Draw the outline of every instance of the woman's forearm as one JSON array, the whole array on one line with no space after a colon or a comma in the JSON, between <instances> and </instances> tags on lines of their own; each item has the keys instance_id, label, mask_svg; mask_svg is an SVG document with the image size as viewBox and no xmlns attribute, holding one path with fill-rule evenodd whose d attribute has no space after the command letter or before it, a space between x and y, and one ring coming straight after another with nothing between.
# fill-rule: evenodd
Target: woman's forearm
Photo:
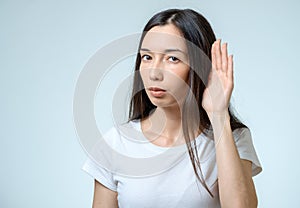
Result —
<instances>
[{"instance_id":1,"label":"woman's forearm","mask_svg":"<svg viewBox=\"0 0 300 208\"><path fill-rule=\"evenodd\" d=\"M241 160L238 153L233 136L232 130L230 124L229 116L228 112L227 112L216 115L210 117L213 129L215 141L216 149L216 156L218 171L218 179L220 198L222 207L228 207L232 208L237 207L241 208L248 207L257 207L257 199L255 189L252 178L251 169L251 162L245 160Z\"/></svg>"}]
</instances>

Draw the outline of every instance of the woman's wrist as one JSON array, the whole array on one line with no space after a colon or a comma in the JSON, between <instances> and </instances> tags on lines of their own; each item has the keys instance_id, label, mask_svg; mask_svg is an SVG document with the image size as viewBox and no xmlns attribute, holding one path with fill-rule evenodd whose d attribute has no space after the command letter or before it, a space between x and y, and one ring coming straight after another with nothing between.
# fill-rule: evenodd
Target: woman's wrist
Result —
<instances>
[{"instance_id":1,"label":"woman's wrist","mask_svg":"<svg viewBox=\"0 0 300 208\"><path fill-rule=\"evenodd\" d=\"M226 111L212 112L207 113L207 114L212 125L213 127L216 124L220 123L221 121L222 123L226 121L226 120L230 120L230 118L228 110L224 110Z\"/></svg>"},{"instance_id":2,"label":"woman's wrist","mask_svg":"<svg viewBox=\"0 0 300 208\"><path fill-rule=\"evenodd\" d=\"M228 134L228 132L231 132L230 122L230 118L228 110L227 111L221 112L215 112L208 114L212 127L214 134L214 138L216 146L218 145L222 138Z\"/></svg>"}]
</instances>

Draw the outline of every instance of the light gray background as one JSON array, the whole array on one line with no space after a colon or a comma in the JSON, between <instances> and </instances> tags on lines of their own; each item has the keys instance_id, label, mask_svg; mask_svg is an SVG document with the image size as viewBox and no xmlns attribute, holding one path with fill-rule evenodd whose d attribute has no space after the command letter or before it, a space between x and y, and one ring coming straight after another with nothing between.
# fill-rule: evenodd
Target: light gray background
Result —
<instances>
[{"instance_id":1,"label":"light gray background","mask_svg":"<svg viewBox=\"0 0 300 208\"><path fill-rule=\"evenodd\" d=\"M100 1L42 1L32 0L26 1L0 0L0 92L1 98L0 107L0 175L0 207L6 208L25 207L90 207L93 191L93 179L80 169L86 157L74 130L72 111L72 101L76 80L85 63L102 46L122 36L141 31L147 20L156 12L170 7L185 8L192 8L205 15L211 23L218 37L229 43L230 52L234 54L235 66L235 87L233 97L233 103L242 119L252 130L253 140L264 170L255 179L260 207L298 207L300 203L298 178L300 174L299 161L299 100L299 36L300 3L296 0L278 1L271 0L263 1L219 1L215 0L205 1Z\"/></svg>"}]
</instances>

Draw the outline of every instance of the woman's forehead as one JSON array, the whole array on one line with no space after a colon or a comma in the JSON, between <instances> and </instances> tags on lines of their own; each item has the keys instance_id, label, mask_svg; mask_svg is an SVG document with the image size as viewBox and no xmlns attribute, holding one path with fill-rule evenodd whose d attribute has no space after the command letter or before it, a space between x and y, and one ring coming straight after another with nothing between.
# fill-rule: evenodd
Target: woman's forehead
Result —
<instances>
[{"instance_id":1,"label":"woman's forehead","mask_svg":"<svg viewBox=\"0 0 300 208\"><path fill-rule=\"evenodd\" d=\"M163 52L169 49L177 49L182 51L186 53L187 52L185 40L182 35L180 31L173 25L169 24L169 25L160 26L156 26L151 29L151 30L147 32L142 43L141 49L142 48L148 49L151 51L159 52Z\"/></svg>"}]
</instances>

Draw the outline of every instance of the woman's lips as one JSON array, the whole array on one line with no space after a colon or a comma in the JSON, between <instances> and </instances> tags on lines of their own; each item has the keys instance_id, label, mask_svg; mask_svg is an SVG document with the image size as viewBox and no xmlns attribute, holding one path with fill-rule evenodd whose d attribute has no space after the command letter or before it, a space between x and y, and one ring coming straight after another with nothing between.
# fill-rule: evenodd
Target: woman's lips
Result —
<instances>
[{"instance_id":1,"label":"woman's lips","mask_svg":"<svg viewBox=\"0 0 300 208\"><path fill-rule=\"evenodd\" d=\"M151 87L147 89L149 90L149 91L152 96L157 97L162 97L166 92L166 90L156 87Z\"/></svg>"}]
</instances>

